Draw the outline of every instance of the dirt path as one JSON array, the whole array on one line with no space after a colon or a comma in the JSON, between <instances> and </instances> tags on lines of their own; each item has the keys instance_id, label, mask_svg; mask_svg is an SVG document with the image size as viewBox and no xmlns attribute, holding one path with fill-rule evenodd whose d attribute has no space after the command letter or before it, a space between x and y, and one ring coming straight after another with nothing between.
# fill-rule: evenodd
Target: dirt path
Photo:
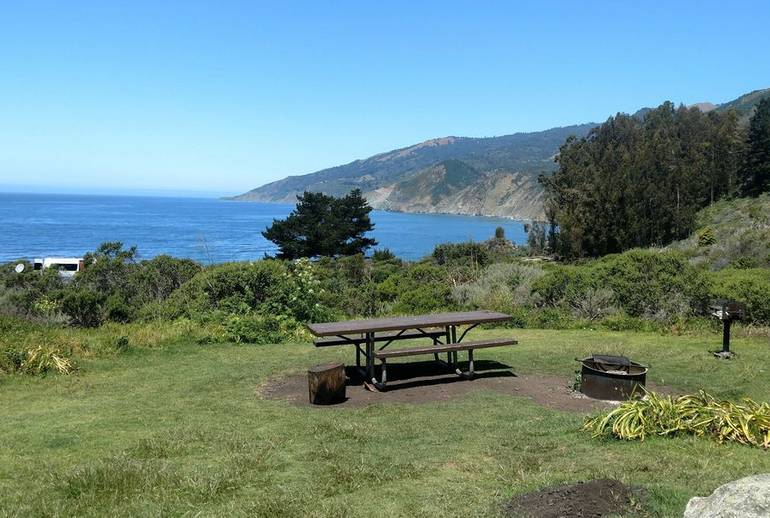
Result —
<instances>
[{"instance_id":1,"label":"dirt path","mask_svg":"<svg viewBox=\"0 0 770 518\"><path fill-rule=\"evenodd\" d=\"M441 369L433 362L417 362L406 364L395 364L388 369L388 390L384 392L371 392L365 389L353 369L348 369L347 401L334 407L358 407L381 403L398 403L419 404L454 400L476 390L493 390L502 394L527 398L540 405L554 409L584 413L609 408L610 403L590 399L569 389L572 379L546 375L517 375L506 365L495 362L481 361L476 365L478 373L473 380L467 380ZM309 406L307 376L303 373L270 380L259 388L258 393L265 399L286 401L299 406Z\"/></svg>"}]
</instances>

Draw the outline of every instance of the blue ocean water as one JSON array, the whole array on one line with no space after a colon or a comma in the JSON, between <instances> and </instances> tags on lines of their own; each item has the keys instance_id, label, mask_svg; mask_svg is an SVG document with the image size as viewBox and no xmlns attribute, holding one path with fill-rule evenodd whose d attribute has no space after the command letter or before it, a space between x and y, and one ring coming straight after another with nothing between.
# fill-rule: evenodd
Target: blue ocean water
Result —
<instances>
[{"instance_id":1,"label":"blue ocean water","mask_svg":"<svg viewBox=\"0 0 770 518\"><path fill-rule=\"evenodd\" d=\"M203 198L0 193L0 263L17 259L51 256L80 256L105 241L122 241L126 246L137 245L141 259L163 254L190 258L206 263L259 259L276 251L276 247L261 236L261 232L276 218L284 218L293 210L293 205L240 202ZM374 211L371 216L376 228L371 235L380 242L376 248L388 248L401 258L415 260L430 254L437 243L489 239L497 226L502 226L510 240L520 243L526 240L522 222L506 219L465 216L409 214Z\"/></svg>"}]
</instances>

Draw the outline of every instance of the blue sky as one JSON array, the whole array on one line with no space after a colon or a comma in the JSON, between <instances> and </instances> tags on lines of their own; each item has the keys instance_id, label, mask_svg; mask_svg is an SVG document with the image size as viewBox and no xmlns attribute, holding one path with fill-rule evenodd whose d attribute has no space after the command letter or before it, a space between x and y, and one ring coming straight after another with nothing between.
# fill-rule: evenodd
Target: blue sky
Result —
<instances>
[{"instance_id":1,"label":"blue sky","mask_svg":"<svg viewBox=\"0 0 770 518\"><path fill-rule=\"evenodd\" d=\"M179 1L3 2L0 20L0 190L114 192L118 190L237 193L290 174L307 173L441 135L490 136L604 119L613 114L663 102L724 102L752 90L770 87L770 2L554 2L271 2Z\"/></svg>"}]
</instances>

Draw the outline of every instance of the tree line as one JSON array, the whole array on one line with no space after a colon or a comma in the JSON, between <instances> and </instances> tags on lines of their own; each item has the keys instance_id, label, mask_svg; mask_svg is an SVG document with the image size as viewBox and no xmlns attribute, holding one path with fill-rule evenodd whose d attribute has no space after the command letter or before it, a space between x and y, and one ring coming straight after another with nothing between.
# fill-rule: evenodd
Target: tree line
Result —
<instances>
[{"instance_id":1,"label":"tree line","mask_svg":"<svg viewBox=\"0 0 770 518\"><path fill-rule=\"evenodd\" d=\"M739 123L738 115L733 111L708 113L667 102L647 113L643 117L621 114L615 115L581 139L570 137L561 148L557 160L559 168L552 176L541 176L546 198L546 213L550 223L549 246L552 252L571 258L600 256L637 247L660 246L688 236L694 228L696 212L723 197L757 195L770 190L770 98L760 102L746 132Z\"/></svg>"}]
</instances>

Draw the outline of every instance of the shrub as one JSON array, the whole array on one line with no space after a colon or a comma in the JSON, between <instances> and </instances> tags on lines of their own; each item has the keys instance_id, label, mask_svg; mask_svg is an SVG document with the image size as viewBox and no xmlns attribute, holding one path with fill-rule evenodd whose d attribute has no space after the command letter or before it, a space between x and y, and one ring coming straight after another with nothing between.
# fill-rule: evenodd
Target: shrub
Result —
<instances>
[{"instance_id":1,"label":"shrub","mask_svg":"<svg viewBox=\"0 0 770 518\"><path fill-rule=\"evenodd\" d=\"M601 327L611 331L629 332L628 331L640 332L644 331L649 332L659 329L654 322L637 317L631 317L621 313L617 313L603 318L600 323Z\"/></svg>"},{"instance_id":2,"label":"shrub","mask_svg":"<svg viewBox=\"0 0 770 518\"><path fill-rule=\"evenodd\" d=\"M298 336L299 325L293 318L260 315L256 314L249 314L245 315L229 315L224 322L225 335L226 339L239 343L262 344L276 344Z\"/></svg>"},{"instance_id":3,"label":"shrub","mask_svg":"<svg viewBox=\"0 0 770 518\"><path fill-rule=\"evenodd\" d=\"M589 268L598 285L607 287L613 290L621 307L631 316L653 315L674 296L680 296L688 308L688 313L701 312L708 306L710 285L705 271L692 266L682 254L647 250L633 250L625 253L606 257L592 264Z\"/></svg>"},{"instance_id":4,"label":"shrub","mask_svg":"<svg viewBox=\"0 0 770 518\"><path fill-rule=\"evenodd\" d=\"M740 302L745 306L745 321L755 323L770 324L770 269L726 269L713 273L714 283L712 291L713 298L733 300Z\"/></svg>"},{"instance_id":5,"label":"shrub","mask_svg":"<svg viewBox=\"0 0 770 518\"><path fill-rule=\"evenodd\" d=\"M115 345L115 349L120 352L126 352L130 347L130 341L128 337L123 335L116 340Z\"/></svg>"},{"instance_id":6,"label":"shrub","mask_svg":"<svg viewBox=\"0 0 770 518\"><path fill-rule=\"evenodd\" d=\"M535 267L511 263L495 263L486 267L476 279L456 286L452 291L454 300L462 307L479 308L510 312L517 306L530 304L532 300L531 293L531 288L534 281L543 275L543 271Z\"/></svg>"},{"instance_id":7,"label":"shrub","mask_svg":"<svg viewBox=\"0 0 770 518\"><path fill-rule=\"evenodd\" d=\"M71 374L75 369L74 365L67 355L58 349L39 347L27 351L24 359L19 368L22 372L33 375L44 374L53 371L62 374Z\"/></svg>"},{"instance_id":8,"label":"shrub","mask_svg":"<svg viewBox=\"0 0 770 518\"><path fill-rule=\"evenodd\" d=\"M434 249L432 256L437 265L458 264L468 265L476 267L483 267L490 263L490 254L488 248L483 243L469 242L463 243L449 243L437 245Z\"/></svg>"},{"instance_id":9,"label":"shrub","mask_svg":"<svg viewBox=\"0 0 770 518\"><path fill-rule=\"evenodd\" d=\"M97 327L104 321L104 310L102 306L103 300L102 296L93 290L85 288L74 288L67 291L62 300L62 310L69 318L72 324L82 327Z\"/></svg>"},{"instance_id":10,"label":"shrub","mask_svg":"<svg viewBox=\"0 0 770 518\"><path fill-rule=\"evenodd\" d=\"M700 230L697 235L697 242L699 247L705 247L710 246L716 244L717 240L715 232L713 228L708 226Z\"/></svg>"},{"instance_id":11,"label":"shrub","mask_svg":"<svg viewBox=\"0 0 770 518\"><path fill-rule=\"evenodd\" d=\"M198 274L167 300L172 317L183 316L195 317L208 312L220 310L228 312L242 313L259 308L262 304L275 299L286 300L288 295L285 286L286 267L281 261L266 260L253 263L227 263L210 267Z\"/></svg>"},{"instance_id":12,"label":"shrub","mask_svg":"<svg viewBox=\"0 0 770 518\"><path fill-rule=\"evenodd\" d=\"M104 304L105 318L111 321L126 323L132 320L134 311L133 309L121 294L117 293L113 293L105 300Z\"/></svg>"},{"instance_id":13,"label":"shrub","mask_svg":"<svg viewBox=\"0 0 770 518\"><path fill-rule=\"evenodd\" d=\"M14 272L14 266L19 262L13 262L0 266L0 313L13 316L55 318L58 313L58 308L54 308L50 303L56 303L54 294L63 287L63 283L57 272L51 269L42 272L33 270L29 264L22 273ZM38 304L43 301L47 299L42 306Z\"/></svg>"},{"instance_id":14,"label":"shrub","mask_svg":"<svg viewBox=\"0 0 770 518\"><path fill-rule=\"evenodd\" d=\"M372 258L373 261L381 262L384 261L398 261L397 257L388 247L383 249L378 249L373 251Z\"/></svg>"},{"instance_id":15,"label":"shrub","mask_svg":"<svg viewBox=\"0 0 770 518\"><path fill-rule=\"evenodd\" d=\"M451 293L447 271L429 263L419 263L415 265L409 265L397 272L392 274L377 286L378 298L390 304L390 311L397 313L424 313L454 307Z\"/></svg>"},{"instance_id":16,"label":"shrub","mask_svg":"<svg viewBox=\"0 0 770 518\"><path fill-rule=\"evenodd\" d=\"M533 294L537 296L541 304L547 306L569 306L589 289L594 287L585 267L569 266L555 266L546 271L545 275L533 282Z\"/></svg>"},{"instance_id":17,"label":"shrub","mask_svg":"<svg viewBox=\"0 0 770 518\"><path fill-rule=\"evenodd\" d=\"M591 321L599 319L617 312L615 305L615 296L613 290L606 288L589 288L584 292L582 296L572 301L572 305L573 313L577 318L586 319Z\"/></svg>"},{"instance_id":18,"label":"shrub","mask_svg":"<svg viewBox=\"0 0 770 518\"><path fill-rule=\"evenodd\" d=\"M690 264L682 254L647 250L633 250L622 254L613 255L579 266L558 266L549 270L544 277L535 282L533 289L544 305L560 307L583 308L587 300L601 292L607 300L609 292L596 290L611 290L616 304L629 315L635 317L645 317L668 321L704 312L710 299L711 286L707 272ZM600 313L596 317L605 316Z\"/></svg>"},{"instance_id":19,"label":"shrub","mask_svg":"<svg viewBox=\"0 0 770 518\"><path fill-rule=\"evenodd\" d=\"M152 301L163 301L202 270L201 265L189 259L176 258L166 255L159 255L150 260L141 262L133 271L129 281L132 304L135 308Z\"/></svg>"},{"instance_id":20,"label":"shrub","mask_svg":"<svg viewBox=\"0 0 770 518\"><path fill-rule=\"evenodd\" d=\"M26 358L26 352L9 344L0 344L0 372L11 373L20 370L23 363Z\"/></svg>"}]
</instances>

